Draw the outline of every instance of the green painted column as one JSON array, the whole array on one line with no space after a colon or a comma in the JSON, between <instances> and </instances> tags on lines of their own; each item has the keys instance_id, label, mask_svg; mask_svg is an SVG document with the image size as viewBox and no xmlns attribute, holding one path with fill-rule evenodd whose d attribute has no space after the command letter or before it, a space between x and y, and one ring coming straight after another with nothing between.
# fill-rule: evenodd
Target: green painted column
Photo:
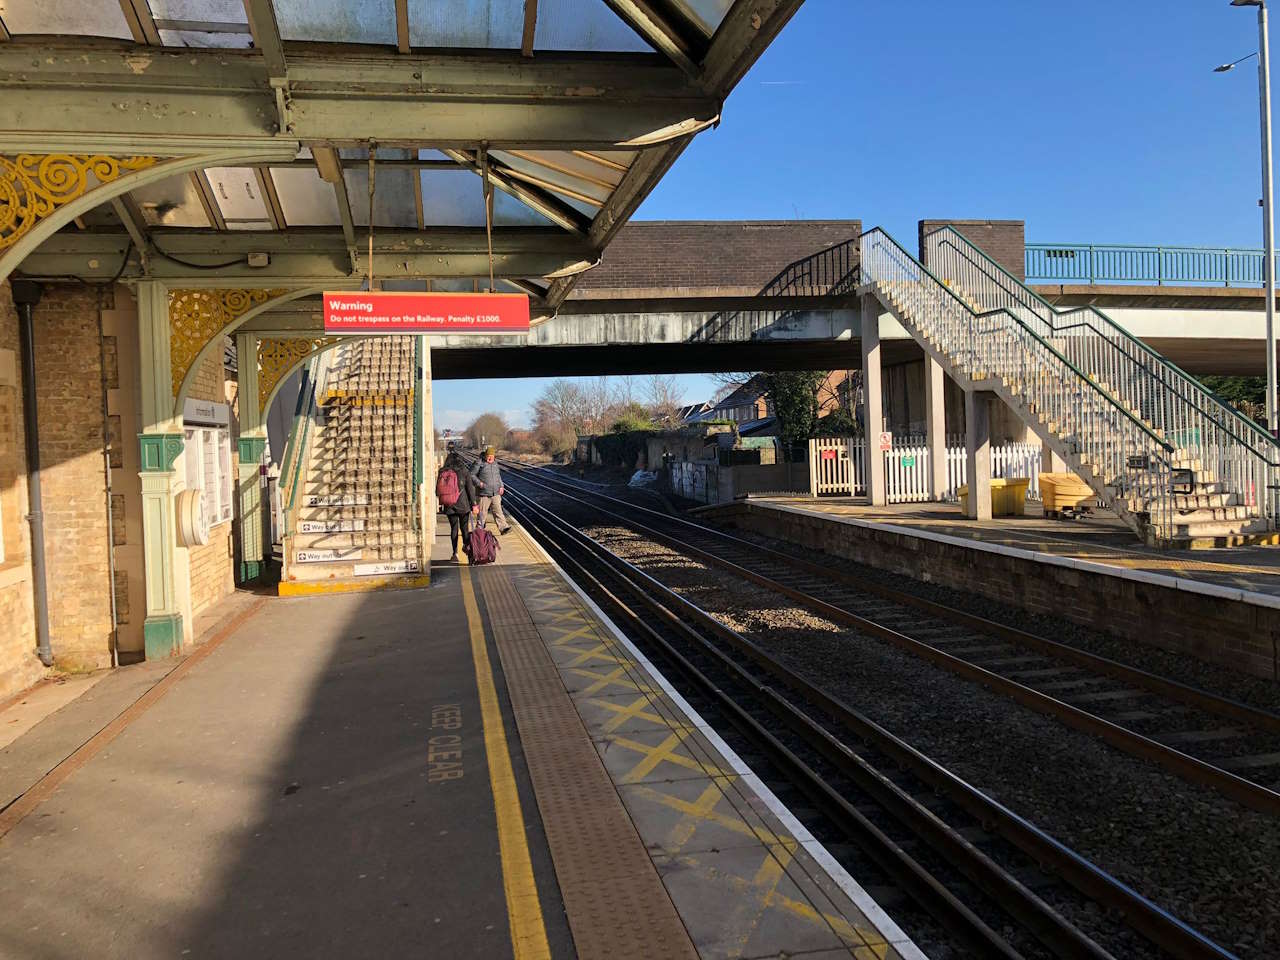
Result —
<instances>
[{"instance_id":1,"label":"green painted column","mask_svg":"<svg viewBox=\"0 0 1280 960\"><path fill-rule=\"evenodd\" d=\"M141 398L140 471L144 552L146 614L143 626L145 657L150 661L180 654L189 623L184 622L183 610L189 607L189 573L185 550L179 550L175 511L176 496L184 486L177 466L185 444L181 421L173 415L174 404L169 347L168 292L162 283L144 280L138 286Z\"/></svg>"},{"instance_id":2,"label":"green painted column","mask_svg":"<svg viewBox=\"0 0 1280 960\"><path fill-rule=\"evenodd\" d=\"M240 513L240 562L237 579L241 583L247 583L258 579L264 571L265 549L261 467L266 445L266 432L263 423L266 411L259 408L258 337L253 334L237 334L239 431L238 446L238 494Z\"/></svg>"}]
</instances>

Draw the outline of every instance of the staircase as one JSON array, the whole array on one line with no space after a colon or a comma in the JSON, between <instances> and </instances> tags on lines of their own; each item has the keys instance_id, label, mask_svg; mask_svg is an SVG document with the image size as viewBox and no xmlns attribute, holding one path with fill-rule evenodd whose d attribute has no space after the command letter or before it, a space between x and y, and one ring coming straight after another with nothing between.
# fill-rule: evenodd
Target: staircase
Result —
<instances>
[{"instance_id":1,"label":"staircase","mask_svg":"<svg viewBox=\"0 0 1280 960\"><path fill-rule=\"evenodd\" d=\"M966 389L988 390L1000 396L1098 495L1146 543L1168 547L1229 545L1263 539L1276 529L1280 447L1262 430L1092 307L1058 312L949 226L925 238L926 268L880 229L863 234L861 266L864 292L873 292L932 357Z\"/></svg>"},{"instance_id":2,"label":"staircase","mask_svg":"<svg viewBox=\"0 0 1280 960\"><path fill-rule=\"evenodd\" d=\"M413 586L425 582L422 545L414 507L414 346L410 338L359 339L339 346L318 372L302 430L298 432L300 466L290 492L281 594L390 586Z\"/></svg>"}]
</instances>

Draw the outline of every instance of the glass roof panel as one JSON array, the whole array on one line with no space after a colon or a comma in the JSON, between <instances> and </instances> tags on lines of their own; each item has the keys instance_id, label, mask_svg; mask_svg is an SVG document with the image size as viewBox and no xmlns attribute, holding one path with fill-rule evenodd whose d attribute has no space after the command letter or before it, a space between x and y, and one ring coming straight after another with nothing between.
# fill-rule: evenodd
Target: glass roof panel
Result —
<instances>
[{"instance_id":1,"label":"glass roof panel","mask_svg":"<svg viewBox=\"0 0 1280 960\"><path fill-rule=\"evenodd\" d=\"M714 33L718 28L732 5L733 0L671 0L674 6L686 13L694 22L703 26L708 36Z\"/></svg>"},{"instance_id":2,"label":"glass roof panel","mask_svg":"<svg viewBox=\"0 0 1280 960\"><path fill-rule=\"evenodd\" d=\"M197 189L190 175L184 174L138 188L131 193L132 198L141 210L148 226L209 227L210 223Z\"/></svg>"},{"instance_id":3,"label":"glass roof panel","mask_svg":"<svg viewBox=\"0 0 1280 960\"><path fill-rule=\"evenodd\" d=\"M235 221L227 220L227 229L233 231L272 231L274 227L273 223L269 220L237 220Z\"/></svg>"},{"instance_id":4,"label":"glass roof panel","mask_svg":"<svg viewBox=\"0 0 1280 960\"><path fill-rule=\"evenodd\" d=\"M600 0L539 0L538 15L535 33L535 49L552 50L630 52L654 52L652 47Z\"/></svg>"},{"instance_id":5,"label":"glass roof panel","mask_svg":"<svg viewBox=\"0 0 1280 960\"><path fill-rule=\"evenodd\" d=\"M430 283L432 292L474 292L476 287L476 280L472 278L433 278ZM487 288L487 276L484 282Z\"/></svg>"},{"instance_id":6,"label":"glass roof panel","mask_svg":"<svg viewBox=\"0 0 1280 960\"><path fill-rule=\"evenodd\" d=\"M562 169L554 169L546 164L551 163L558 167L563 165L556 161L545 160L545 156L556 156L556 151L546 151L513 153L505 151L493 151L492 155L514 170L521 172L545 188L554 190L567 200L585 202L590 210L592 200L598 206L607 200L613 188L593 174L593 180L589 181ZM529 158L540 153L539 162Z\"/></svg>"},{"instance_id":7,"label":"glass roof panel","mask_svg":"<svg viewBox=\"0 0 1280 960\"><path fill-rule=\"evenodd\" d=\"M321 179L314 168L288 167L271 168L271 176L285 216L286 223L291 226L337 225L340 221L337 199L333 186Z\"/></svg>"},{"instance_id":8,"label":"glass roof panel","mask_svg":"<svg viewBox=\"0 0 1280 960\"><path fill-rule=\"evenodd\" d=\"M493 221L495 226L555 226L553 222L518 199L496 188L494 194L494 202Z\"/></svg>"},{"instance_id":9,"label":"glass roof panel","mask_svg":"<svg viewBox=\"0 0 1280 960\"><path fill-rule=\"evenodd\" d=\"M255 169L242 167L207 168L206 174L224 219L230 229L242 229L233 225L232 221L268 221L266 229L270 228L270 218Z\"/></svg>"},{"instance_id":10,"label":"glass roof panel","mask_svg":"<svg viewBox=\"0 0 1280 960\"><path fill-rule=\"evenodd\" d=\"M416 202L413 187L413 171L401 168L384 168L375 171L374 226L412 228L417 226ZM368 169L357 168L343 170L354 223L359 226L369 226Z\"/></svg>"},{"instance_id":11,"label":"glass roof panel","mask_svg":"<svg viewBox=\"0 0 1280 960\"><path fill-rule=\"evenodd\" d=\"M396 44L395 5L387 0L273 0L281 37L286 40L339 42L348 43Z\"/></svg>"},{"instance_id":12,"label":"glass roof panel","mask_svg":"<svg viewBox=\"0 0 1280 960\"><path fill-rule=\"evenodd\" d=\"M522 41L524 0L409 0L408 7L411 46L419 47L518 48Z\"/></svg>"},{"instance_id":13,"label":"glass roof panel","mask_svg":"<svg viewBox=\"0 0 1280 960\"><path fill-rule=\"evenodd\" d=\"M419 292L427 290L427 281L422 279L409 279L398 278L394 279L387 279L379 281L383 290L398 292Z\"/></svg>"},{"instance_id":14,"label":"glass roof panel","mask_svg":"<svg viewBox=\"0 0 1280 960\"><path fill-rule=\"evenodd\" d=\"M149 0L149 7L160 33L162 43L167 46L218 48L249 48L252 44L252 38L242 0Z\"/></svg>"},{"instance_id":15,"label":"glass roof panel","mask_svg":"<svg viewBox=\"0 0 1280 960\"><path fill-rule=\"evenodd\" d=\"M530 166L530 171L540 167L563 178L567 185L578 180L584 189L593 185L607 193L612 191L622 179L624 171L618 170L615 165L601 163L571 151L545 150L529 150L507 151L510 156L537 166Z\"/></svg>"},{"instance_id":16,"label":"glass roof panel","mask_svg":"<svg viewBox=\"0 0 1280 960\"><path fill-rule=\"evenodd\" d=\"M456 171L442 170L420 170L424 223L429 226L483 226L485 222L483 195L479 177L470 172L460 169Z\"/></svg>"},{"instance_id":17,"label":"glass roof panel","mask_svg":"<svg viewBox=\"0 0 1280 960\"><path fill-rule=\"evenodd\" d=\"M0 16L11 34L61 34L134 39L117 0L0 0Z\"/></svg>"}]
</instances>

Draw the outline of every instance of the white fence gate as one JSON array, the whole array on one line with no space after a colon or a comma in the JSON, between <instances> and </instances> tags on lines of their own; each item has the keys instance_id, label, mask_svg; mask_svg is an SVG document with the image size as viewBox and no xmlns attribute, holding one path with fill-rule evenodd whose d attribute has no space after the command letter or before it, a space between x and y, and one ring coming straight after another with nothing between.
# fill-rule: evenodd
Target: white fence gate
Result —
<instances>
[{"instance_id":1,"label":"white fence gate","mask_svg":"<svg viewBox=\"0 0 1280 960\"><path fill-rule=\"evenodd\" d=\"M810 441L810 489L814 497L824 494L866 495L866 444L851 438L822 438ZM887 500L891 503L925 502L930 500L930 454L927 445L896 445L884 454ZM992 448L992 477L1022 477L1030 479L1026 499L1039 500L1038 474L1041 469L1041 448L1039 444L1011 443ZM941 500L957 500L957 489L966 483L966 452L964 446L949 443L946 449L947 465L947 486Z\"/></svg>"}]
</instances>

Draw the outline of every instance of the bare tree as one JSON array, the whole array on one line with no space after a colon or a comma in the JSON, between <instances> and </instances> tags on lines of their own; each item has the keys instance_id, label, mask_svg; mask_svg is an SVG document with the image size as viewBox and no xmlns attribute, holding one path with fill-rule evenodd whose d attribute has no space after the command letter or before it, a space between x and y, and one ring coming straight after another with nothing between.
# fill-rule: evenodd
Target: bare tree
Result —
<instances>
[{"instance_id":1,"label":"bare tree","mask_svg":"<svg viewBox=\"0 0 1280 960\"><path fill-rule=\"evenodd\" d=\"M650 411L655 421L666 427L675 427L679 419L679 412L683 402L683 392L679 388L677 379L670 375L653 375L646 381L645 392Z\"/></svg>"},{"instance_id":2,"label":"bare tree","mask_svg":"<svg viewBox=\"0 0 1280 960\"><path fill-rule=\"evenodd\" d=\"M560 378L549 384L533 403L533 421L536 428L547 429L582 431L589 415L588 400L581 387L571 380Z\"/></svg>"},{"instance_id":3,"label":"bare tree","mask_svg":"<svg viewBox=\"0 0 1280 960\"><path fill-rule=\"evenodd\" d=\"M479 448L490 445L500 447L505 443L509 428L506 422L499 414L492 412L486 412L475 419L467 429L466 434L467 441L473 447Z\"/></svg>"},{"instance_id":4,"label":"bare tree","mask_svg":"<svg viewBox=\"0 0 1280 960\"><path fill-rule=\"evenodd\" d=\"M638 387L638 377L627 375L619 378L612 392L613 404L620 408L628 408L639 404Z\"/></svg>"},{"instance_id":5,"label":"bare tree","mask_svg":"<svg viewBox=\"0 0 1280 960\"><path fill-rule=\"evenodd\" d=\"M601 432L607 431L613 400L608 376L601 376L587 381L582 388L585 401L587 429L592 431Z\"/></svg>"}]
</instances>

